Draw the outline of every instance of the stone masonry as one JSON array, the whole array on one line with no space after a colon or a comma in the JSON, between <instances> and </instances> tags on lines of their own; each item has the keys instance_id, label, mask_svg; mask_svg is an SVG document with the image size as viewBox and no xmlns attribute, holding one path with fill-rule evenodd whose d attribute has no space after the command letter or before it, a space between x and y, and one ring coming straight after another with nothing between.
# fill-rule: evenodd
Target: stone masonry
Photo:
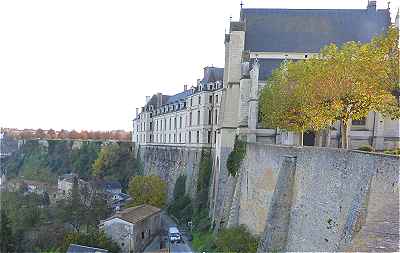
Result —
<instances>
[{"instance_id":1,"label":"stone masonry","mask_svg":"<svg viewBox=\"0 0 400 253\"><path fill-rule=\"evenodd\" d=\"M229 226L245 224L253 234L261 236L259 252L275 250L296 251L335 251L347 249L357 250L398 251L399 231L399 197L398 199L400 158L395 156L327 148L295 147L248 143L247 148L247 157L243 162L235 192L230 214ZM292 156L292 163L288 162L287 156Z\"/></svg>"}]
</instances>

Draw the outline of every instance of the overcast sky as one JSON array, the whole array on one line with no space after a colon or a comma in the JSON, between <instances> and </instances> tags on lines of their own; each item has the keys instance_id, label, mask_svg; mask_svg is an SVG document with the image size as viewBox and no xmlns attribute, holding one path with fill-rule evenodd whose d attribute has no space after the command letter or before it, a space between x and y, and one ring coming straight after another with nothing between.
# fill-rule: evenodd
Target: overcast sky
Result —
<instances>
[{"instance_id":1,"label":"overcast sky","mask_svg":"<svg viewBox=\"0 0 400 253\"><path fill-rule=\"evenodd\" d=\"M202 67L211 65L223 67L224 61L224 31L228 26L229 16L233 16L234 21L239 16L240 0L145 0L141 1L135 0L70 0L66 1L48 0L0 0L0 127L104 130L119 129L131 130L131 123L135 113L135 107L142 107L146 96L159 92L166 94L173 94L181 91L184 84L192 85L196 83L196 79L202 77ZM367 0L337 0L333 1L321 0L244 0L245 7L294 8L366 8ZM391 0L392 19L400 5L400 0ZM387 8L387 0L378 0L378 8Z\"/></svg>"}]
</instances>

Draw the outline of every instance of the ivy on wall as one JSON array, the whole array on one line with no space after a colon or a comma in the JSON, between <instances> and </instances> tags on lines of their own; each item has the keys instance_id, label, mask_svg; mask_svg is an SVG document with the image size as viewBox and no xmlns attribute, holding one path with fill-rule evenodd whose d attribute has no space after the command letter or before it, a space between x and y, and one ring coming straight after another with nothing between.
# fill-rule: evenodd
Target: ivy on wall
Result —
<instances>
[{"instance_id":1,"label":"ivy on wall","mask_svg":"<svg viewBox=\"0 0 400 253\"><path fill-rule=\"evenodd\" d=\"M235 140L234 147L232 151L229 155L227 161L227 168L231 176L235 177L240 167L242 162L246 155L246 142L241 140L236 135Z\"/></svg>"}]
</instances>

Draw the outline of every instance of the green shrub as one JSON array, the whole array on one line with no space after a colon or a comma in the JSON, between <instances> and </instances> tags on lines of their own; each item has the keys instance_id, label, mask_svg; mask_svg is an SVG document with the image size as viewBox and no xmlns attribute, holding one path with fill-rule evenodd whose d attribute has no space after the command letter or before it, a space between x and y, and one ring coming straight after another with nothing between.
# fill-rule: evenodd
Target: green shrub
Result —
<instances>
[{"instance_id":1,"label":"green shrub","mask_svg":"<svg viewBox=\"0 0 400 253\"><path fill-rule=\"evenodd\" d=\"M173 202L168 208L168 213L172 215L178 219L181 224L185 224L192 219L193 211L191 200L187 195L184 195Z\"/></svg>"},{"instance_id":2,"label":"green shrub","mask_svg":"<svg viewBox=\"0 0 400 253\"><path fill-rule=\"evenodd\" d=\"M216 251L221 252L226 252L249 253L256 252L258 244L258 239L250 234L250 233L244 225L242 225L237 227L224 229L219 232L216 237L215 241Z\"/></svg>"},{"instance_id":3,"label":"green shrub","mask_svg":"<svg viewBox=\"0 0 400 253\"><path fill-rule=\"evenodd\" d=\"M236 136L233 150L232 151L229 155L227 161L227 168L231 176L236 176L237 173L240 167L242 162L246 155L246 142L245 142L241 140Z\"/></svg>"},{"instance_id":4,"label":"green shrub","mask_svg":"<svg viewBox=\"0 0 400 253\"><path fill-rule=\"evenodd\" d=\"M180 175L177 179L174 187L173 196L175 201L184 196L186 191L186 176L184 175Z\"/></svg>"},{"instance_id":5,"label":"green shrub","mask_svg":"<svg viewBox=\"0 0 400 253\"><path fill-rule=\"evenodd\" d=\"M214 236L212 232L206 231L208 232L194 232L193 234L192 247L195 252L215 252L215 249Z\"/></svg>"},{"instance_id":6,"label":"green shrub","mask_svg":"<svg viewBox=\"0 0 400 253\"><path fill-rule=\"evenodd\" d=\"M396 155L400 155L400 148L396 149L390 150L385 150L384 152L385 154Z\"/></svg>"},{"instance_id":7,"label":"green shrub","mask_svg":"<svg viewBox=\"0 0 400 253\"><path fill-rule=\"evenodd\" d=\"M358 150L363 151L369 152L373 152L375 151L373 147L369 145L364 145L360 147L359 146Z\"/></svg>"}]
</instances>

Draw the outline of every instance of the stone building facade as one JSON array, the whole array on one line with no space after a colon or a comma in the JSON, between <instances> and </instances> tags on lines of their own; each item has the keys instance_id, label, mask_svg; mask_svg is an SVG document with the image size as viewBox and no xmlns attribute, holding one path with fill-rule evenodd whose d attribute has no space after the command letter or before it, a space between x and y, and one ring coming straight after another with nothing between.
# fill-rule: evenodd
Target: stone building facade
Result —
<instances>
[{"instance_id":1,"label":"stone building facade","mask_svg":"<svg viewBox=\"0 0 400 253\"><path fill-rule=\"evenodd\" d=\"M260 91L266 85L266 81L274 69L279 67L285 60L305 60L317 54L326 45L333 43L340 45L350 41L369 42L372 38L385 32L391 24L390 9L376 9L376 1L369 1L367 9L339 10L272 9L241 9L240 20L231 22L229 33L225 35L225 56L223 97L220 112L215 153L213 193L213 200L211 204L216 224L225 223L226 209L232 200L234 180L228 176L226 165L227 158L233 147L235 136L238 135L249 143L259 143L293 145L298 145L300 141L299 134L279 129L264 129L259 122L258 102ZM400 121L384 117L379 113L371 111L365 119L352 122L349 139L351 149L368 144L379 150L400 147ZM337 147L340 142L340 124L336 123L328 130L316 133L312 132L306 133L304 137L304 144L310 146L322 146ZM399 14L396 20L398 26Z\"/></svg>"},{"instance_id":2,"label":"stone building facade","mask_svg":"<svg viewBox=\"0 0 400 253\"><path fill-rule=\"evenodd\" d=\"M144 248L161 232L161 209L148 205L141 205L135 207L127 208L120 212L118 212L113 216L101 223L100 227L106 234L109 237L119 245L123 253L139 252L143 252Z\"/></svg>"},{"instance_id":3,"label":"stone building facade","mask_svg":"<svg viewBox=\"0 0 400 253\"><path fill-rule=\"evenodd\" d=\"M216 139L216 123L218 118L222 95L223 79L223 69L214 67L204 67L204 76L202 80L198 80L196 85L188 89L186 84L183 92L170 96L159 93L147 98L146 105L141 108L141 112L137 111L136 117L133 121L133 142L138 145L159 145L180 146L203 147L213 147Z\"/></svg>"}]
</instances>

